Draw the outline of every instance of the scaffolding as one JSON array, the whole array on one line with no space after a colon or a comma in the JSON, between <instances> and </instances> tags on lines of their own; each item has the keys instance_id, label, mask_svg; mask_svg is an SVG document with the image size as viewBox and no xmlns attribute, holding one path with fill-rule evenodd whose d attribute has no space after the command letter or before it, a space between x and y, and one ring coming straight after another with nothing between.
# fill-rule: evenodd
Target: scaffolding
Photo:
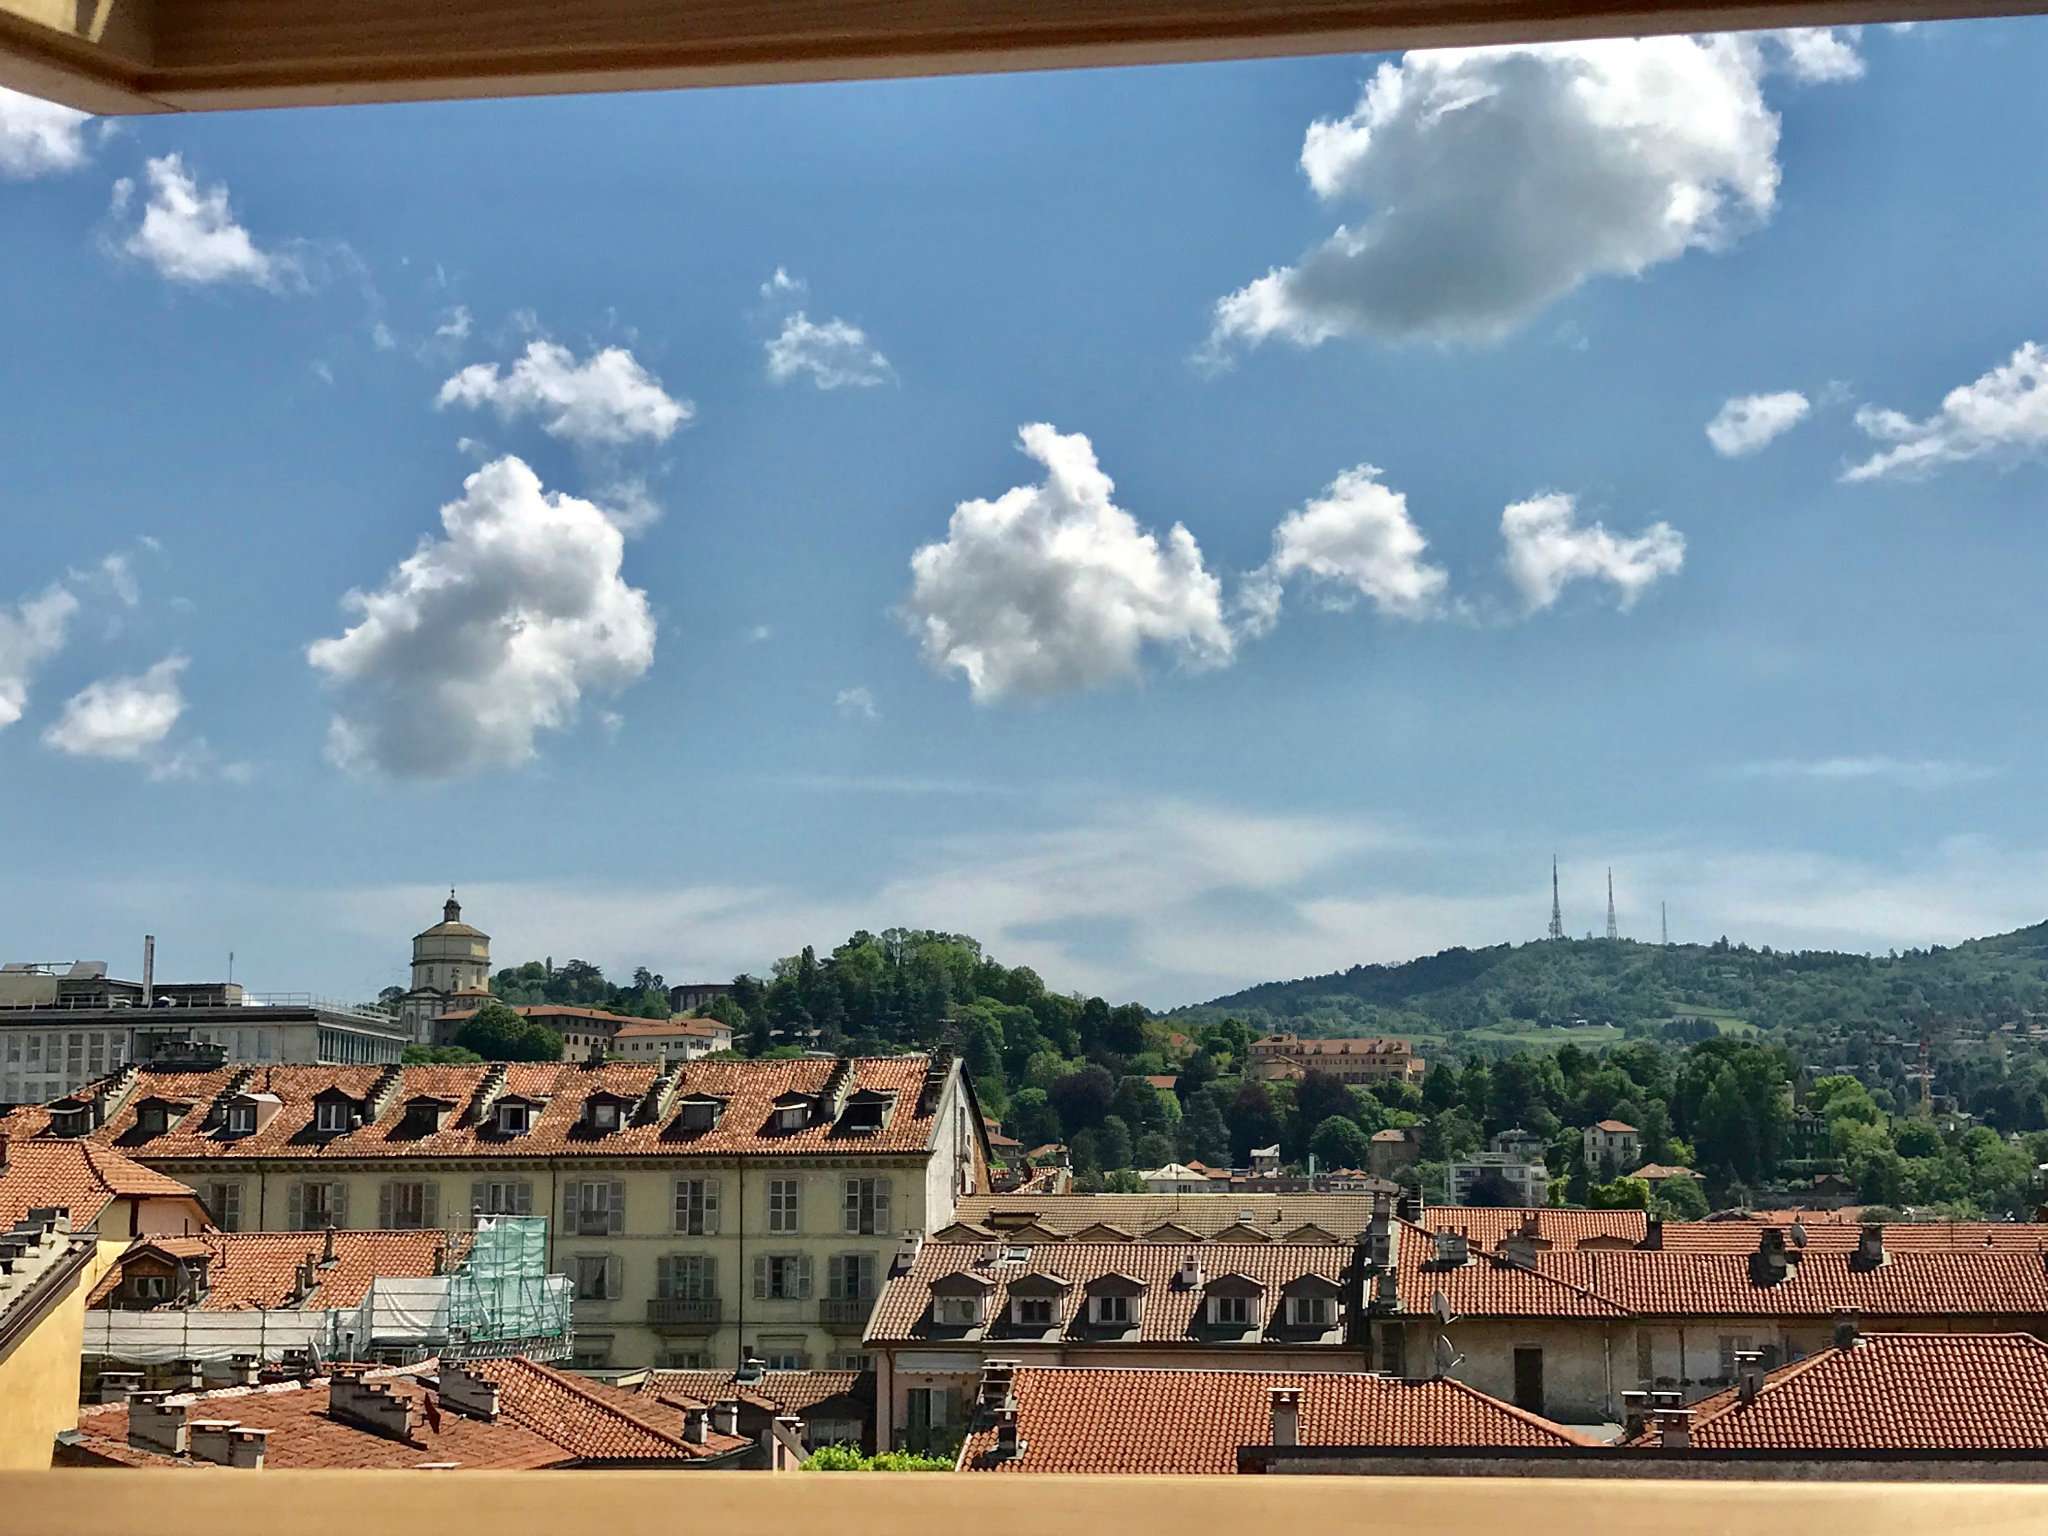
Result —
<instances>
[{"instance_id":1,"label":"scaffolding","mask_svg":"<svg viewBox=\"0 0 2048 1536\"><path fill-rule=\"evenodd\" d=\"M565 1357L569 1351L573 1286L566 1276L547 1274L547 1219L543 1217L487 1216L479 1218L473 1245L463 1265L448 1280L444 1354L458 1357L521 1354L543 1358Z\"/></svg>"}]
</instances>

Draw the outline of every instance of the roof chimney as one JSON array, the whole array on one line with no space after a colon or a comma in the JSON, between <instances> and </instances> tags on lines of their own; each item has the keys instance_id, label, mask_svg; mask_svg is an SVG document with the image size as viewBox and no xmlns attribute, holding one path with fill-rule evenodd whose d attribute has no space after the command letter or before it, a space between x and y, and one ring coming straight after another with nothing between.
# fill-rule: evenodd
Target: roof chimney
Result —
<instances>
[{"instance_id":1,"label":"roof chimney","mask_svg":"<svg viewBox=\"0 0 2048 1536\"><path fill-rule=\"evenodd\" d=\"M1659 1434L1659 1447L1665 1450L1683 1450L1690 1448L1690 1427L1694 1415L1693 1410L1685 1408L1666 1408L1659 1410L1656 1416Z\"/></svg>"},{"instance_id":2,"label":"roof chimney","mask_svg":"<svg viewBox=\"0 0 2048 1536\"><path fill-rule=\"evenodd\" d=\"M1435 1261L1440 1264L1461 1266L1469 1262L1469 1241L1465 1232L1445 1230L1431 1233L1435 1248Z\"/></svg>"},{"instance_id":3,"label":"roof chimney","mask_svg":"<svg viewBox=\"0 0 2048 1536\"><path fill-rule=\"evenodd\" d=\"M730 1437L739 1435L739 1417L740 1403L735 1399L726 1399L713 1404L711 1410L713 1431L721 1435Z\"/></svg>"},{"instance_id":4,"label":"roof chimney","mask_svg":"<svg viewBox=\"0 0 2048 1536\"><path fill-rule=\"evenodd\" d=\"M1624 1390L1620 1395L1624 1419L1624 1439L1633 1440L1643 1433L1647 1420L1647 1407L1649 1392L1642 1390Z\"/></svg>"},{"instance_id":5,"label":"roof chimney","mask_svg":"<svg viewBox=\"0 0 2048 1536\"><path fill-rule=\"evenodd\" d=\"M232 1464L232 1433L241 1427L236 1420L191 1420L189 1442L191 1459L227 1467Z\"/></svg>"},{"instance_id":6,"label":"roof chimney","mask_svg":"<svg viewBox=\"0 0 2048 1536\"><path fill-rule=\"evenodd\" d=\"M1852 1310L1845 1310L1837 1314L1833 1329L1834 1348L1844 1350L1855 1348L1860 1343L1860 1330L1858 1314Z\"/></svg>"},{"instance_id":7,"label":"roof chimney","mask_svg":"<svg viewBox=\"0 0 2048 1536\"><path fill-rule=\"evenodd\" d=\"M1526 1269L1534 1268L1538 1251L1538 1239L1529 1231L1517 1231L1502 1238L1497 1247L1498 1256L1509 1264Z\"/></svg>"},{"instance_id":8,"label":"roof chimney","mask_svg":"<svg viewBox=\"0 0 2048 1536\"><path fill-rule=\"evenodd\" d=\"M684 1409L683 1438L692 1445L703 1445L707 1442L709 1429L709 1411L700 1405Z\"/></svg>"},{"instance_id":9,"label":"roof chimney","mask_svg":"<svg viewBox=\"0 0 2048 1536\"><path fill-rule=\"evenodd\" d=\"M0 1172L4 1172L8 1164L8 1158L10 1138L8 1133L0 1130Z\"/></svg>"},{"instance_id":10,"label":"roof chimney","mask_svg":"<svg viewBox=\"0 0 2048 1536\"><path fill-rule=\"evenodd\" d=\"M237 1469L260 1470L265 1464L268 1430L239 1425L230 1432L229 1465Z\"/></svg>"},{"instance_id":11,"label":"roof chimney","mask_svg":"<svg viewBox=\"0 0 2048 1536\"><path fill-rule=\"evenodd\" d=\"M242 1353L230 1356L229 1377L232 1384L249 1388L258 1384L260 1373L260 1361L258 1355Z\"/></svg>"},{"instance_id":12,"label":"roof chimney","mask_svg":"<svg viewBox=\"0 0 2048 1536\"><path fill-rule=\"evenodd\" d=\"M188 1404L169 1404L169 1392L152 1391L131 1394L129 1402L128 1442L131 1447L170 1456L184 1455L189 1445Z\"/></svg>"},{"instance_id":13,"label":"roof chimney","mask_svg":"<svg viewBox=\"0 0 2048 1536\"><path fill-rule=\"evenodd\" d=\"M1191 1249L1183 1258L1177 1273L1177 1283L1182 1289L1193 1290L1202 1288L1204 1281L1203 1267L1199 1253Z\"/></svg>"},{"instance_id":14,"label":"roof chimney","mask_svg":"<svg viewBox=\"0 0 2048 1536\"><path fill-rule=\"evenodd\" d=\"M1393 1248L1391 1213L1391 1201L1383 1194L1374 1197L1368 1232L1369 1255L1371 1263L1383 1269L1391 1265Z\"/></svg>"},{"instance_id":15,"label":"roof chimney","mask_svg":"<svg viewBox=\"0 0 2048 1536\"><path fill-rule=\"evenodd\" d=\"M1270 1390L1271 1414L1271 1443L1276 1446L1295 1446L1299 1444L1300 1404L1303 1389L1297 1387L1281 1387Z\"/></svg>"},{"instance_id":16,"label":"roof chimney","mask_svg":"<svg viewBox=\"0 0 2048 1536\"><path fill-rule=\"evenodd\" d=\"M1736 1351L1734 1358L1739 1386L1739 1400L1745 1404L1754 1402L1763 1388L1765 1373L1763 1369L1761 1351Z\"/></svg>"},{"instance_id":17,"label":"roof chimney","mask_svg":"<svg viewBox=\"0 0 2048 1536\"><path fill-rule=\"evenodd\" d=\"M121 1403L142 1389L143 1376L142 1372L103 1371L98 1376L97 1389L98 1401L102 1403Z\"/></svg>"},{"instance_id":18,"label":"roof chimney","mask_svg":"<svg viewBox=\"0 0 2048 1536\"><path fill-rule=\"evenodd\" d=\"M498 1417L501 1406L500 1392L497 1385L481 1375L459 1366L443 1367L438 1380L441 1405L470 1418L493 1422Z\"/></svg>"},{"instance_id":19,"label":"roof chimney","mask_svg":"<svg viewBox=\"0 0 2048 1536\"><path fill-rule=\"evenodd\" d=\"M1761 1231L1758 1249L1751 1255L1750 1266L1753 1282L1762 1285L1774 1284L1784 1279L1788 1271L1788 1258L1784 1232L1778 1227L1766 1227Z\"/></svg>"},{"instance_id":20,"label":"roof chimney","mask_svg":"<svg viewBox=\"0 0 2048 1536\"><path fill-rule=\"evenodd\" d=\"M1014 1407L1001 1410L996 1416L996 1433L995 1454L999 1459L1012 1460L1022 1455L1028 1444L1019 1435L1019 1412Z\"/></svg>"},{"instance_id":21,"label":"roof chimney","mask_svg":"<svg viewBox=\"0 0 2048 1536\"><path fill-rule=\"evenodd\" d=\"M1662 1217L1655 1216L1647 1218L1645 1236L1641 1246L1647 1250L1661 1250L1664 1245L1664 1222Z\"/></svg>"},{"instance_id":22,"label":"roof chimney","mask_svg":"<svg viewBox=\"0 0 2048 1536\"><path fill-rule=\"evenodd\" d=\"M334 1266L337 1261L335 1246L335 1228L331 1220L324 1229L324 1240L322 1254L318 1264L323 1268Z\"/></svg>"},{"instance_id":23,"label":"roof chimney","mask_svg":"<svg viewBox=\"0 0 2048 1536\"><path fill-rule=\"evenodd\" d=\"M1396 1200L1395 1213L1400 1219L1416 1224L1421 1224L1424 1213L1424 1201L1419 1193L1403 1195Z\"/></svg>"},{"instance_id":24,"label":"roof chimney","mask_svg":"<svg viewBox=\"0 0 2048 1536\"><path fill-rule=\"evenodd\" d=\"M331 1417L387 1438L405 1440L410 1438L412 1427L410 1401L395 1395L388 1384L367 1382L352 1374L335 1374L329 1381L329 1413Z\"/></svg>"},{"instance_id":25,"label":"roof chimney","mask_svg":"<svg viewBox=\"0 0 2048 1536\"><path fill-rule=\"evenodd\" d=\"M1863 1269L1882 1267L1887 1261L1883 1225L1878 1223L1866 1223L1861 1226L1856 1257L1856 1268Z\"/></svg>"}]
</instances>

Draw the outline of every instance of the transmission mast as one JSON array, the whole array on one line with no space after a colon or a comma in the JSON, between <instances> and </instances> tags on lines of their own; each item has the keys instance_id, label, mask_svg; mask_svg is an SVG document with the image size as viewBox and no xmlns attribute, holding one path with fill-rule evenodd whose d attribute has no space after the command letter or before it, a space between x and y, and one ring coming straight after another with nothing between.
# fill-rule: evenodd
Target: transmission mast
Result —
<instances>
[{"instance_id":1,"label":"transmission mast","mask_svg":"<svg viewBox=\"0 0 2048 1536\"><path fill-rule=\"evenodd\" d=\"M1565 937L1561 916L1561 909L1558 888L1558 869L1555 855L1553 861L1553 905L1548 927L1548 937L1553 940L1561 940Z\"/></svg>"},{"instance_id":2,"label":"transmission mast","mask_svg":"<svg viewBox=\"0 0 2048 1536\"><path fill-rule=\"evenodd\" d=\"M1670 943L1668 929L1668 910L1665 902L1660 901L1660 941L1663 947L1668 947Z\"/></svg>"},{"instance_id":3,"label":"transmission mast","mask_svg":"<svg viewBox=\"0 0 2048 1536\"><path fill-rule=\"evenodd\" d=\"M1610 866L1607 872L1608 897L1607 901L1606 938L1611 941L1618 939L1618 929L1614 901L1612 871Z\"/></svg>"}]
</instances>

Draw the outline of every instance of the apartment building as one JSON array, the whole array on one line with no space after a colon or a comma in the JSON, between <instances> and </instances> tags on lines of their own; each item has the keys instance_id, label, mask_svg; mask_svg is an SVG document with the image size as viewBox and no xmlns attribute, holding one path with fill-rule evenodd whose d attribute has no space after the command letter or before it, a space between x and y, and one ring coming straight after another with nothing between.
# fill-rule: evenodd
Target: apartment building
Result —
<instances>
[{"instance_id":1,"label":"apartment building","mask_svg":"<svg viewBox=\"0 0 2048 1536\"><path fill-rule=\"evenodd\" d=\"M574 1279L576 1364L590 1367L738 1365L754 1357L775 1368L863 1367L861 1335L880 1282L905 1233L950 1223L958 1199L985 1188L988 1151L971 1083L958 1063L920 1055L883 1058L345 1068L237 1064L194 1073L131 1066L65 1106L17 1110L0 1123L17 1143L78 1139L109 1147L193 1185L228 1230L465 1229L477 1213L552 1216L546 1268Z\"/></svg>"},{"instance_id":2,"label":"apartment building","mask_svg":"<svg viewBox=\"0 0 2048 1536\"><path fill-rule=\"evenodd\" d=\"M1587 1167L1596 1177L1607 1179L1636 1167L1642 1162L1642 1141L1639 1129L1628 1123L1609 1118L1586 1127L1582 1131L1583 1152Z\"/></svg>"},{"instance_id":3,"label":"apartment building","mask_svg":"<svg viewBox=\"0 0 2048 1536\"><path fill-rule=\"evenodd\" d=\"M1547 1166L1541 1159L1500 1151L1487 1151L1464 1159L1451 1161L1447 1166L1448 1193L1453 1204L1461 1204L1472 1199L1485 1183L1498 1179L1511 1194L1517 1206L1526 1207L1542 1205L1548 1198L1550 1175Z\"/></svg>"},{"instance_id":4,"label":"apartment building","mask_svg":"<svg viewBox=\"0 0 2048 1536\"><path fill-rule=\"evenodd\" d=\"M562 1061L573 1063L586 1061L594 1052L626 1060L659 1063L665 1059L692 1059L733 1046L731 1026L712 1019L685 1017L653 1020L596 1009L560 1004L514 1005L513 1012L553 1029L563 1039ZM443 1013L433 1021L437 1032L450 1041L463 1024L474 1018L479 1010L472 1006Z\"/></svg>"},{"instance_id":5,"label":"apartment building","mask_svg":"<svg viewBox=\"0 0 2048 1536\"><path fill-rule=\"evenodd\" d=\"M1420 1082L1426 1072L1425 1060L1414 1052L1410 1042L1389 1038L1305 1038L1283 1032L1257 1038L1250 1044L1252 1074L1263 1080L1297 1079L1312 1071L1329 1075L1345 1083L1369 1086L1390 1081Z\"/></svg>"},{"instance_id":6,"label":"apartment building","mask_svg":"<svg viewBox=\"0 0 2048 1536\"><path fill-rule=\"evenodd\" d=\"M1371 1365L1369 1324L1360 1300L1365 1271L1362 1250L1350 1243L1246 1241L1024 1241L1015 1235L1001 1242L925 1243L890 1275L865 1336L877 1373L877 1432L882 1446L951 1447L968 1431L979 1383L993 1360L1036 1366L1091 1365L1357 1372Z\"/></svg>"}]
</instances>

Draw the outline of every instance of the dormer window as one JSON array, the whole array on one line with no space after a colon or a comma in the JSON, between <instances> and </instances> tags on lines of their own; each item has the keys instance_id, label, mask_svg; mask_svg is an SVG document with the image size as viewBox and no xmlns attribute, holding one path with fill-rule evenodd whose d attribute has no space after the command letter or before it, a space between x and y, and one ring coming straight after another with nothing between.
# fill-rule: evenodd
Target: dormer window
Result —
<instances>
[{"instance_id":1,"label":"dormer window","mask_svg":"<svg viewBox=\"0 0 2048 1536\"><path fill-rule=\"evenodd\" d=\"M83 1106L59 1109L53 1108L50 1114L50 1129L57 1135L63 1137L83 1136L90 1128L88 1110Z\"/></svg>"},{"instance_id":2,"label":"dormer window","mask_svg":"<svg viewBox=\"0 0 2048 1536\"><path fill-rule=\"evenodd\" d=\"M602 1133L616 1132L621 1126L621 1106L615 1101L600 1099L591 1101L587 1107L587 1122L592 1130Z\"/></svg>"},{"instance_id":3,"label":"dormer window","mask_svg":"<svg viewBox=\"0 0 2048 1536\"><path fill-rule=\"evenodd\" d=\"M253 1103L242 1102L231 1104L226 1108L225 1127L229 1135L242 1135L253 1134L257 1128L257 1109Z\"/></svg>"},{"instance_id":4,"label":"dormer window","mask_svg":"<svg viewBox=\"0 0 2048 1536\"><path fill-rule=\"evenodd\" d=\"M495 1128L500 1135L509 1136L525 1135L531 1128L535 1109L531 1103L521 1100L500 1101L495 1107Z\"/></svg>"},{"instance_id":5,"label":"dormer window","mask_svg":"<svg viewBox=\"0 0 2048 1536\"><path fill-rule=\"evenodd\" d=\"M837 1128L842 1132L861 1134L877 1133L883 1129L894 1101L892 1095L873 1090L863 1089L848 1095L842 1109Z\"/></svg>"},{"instance_id":6,"label":"dormer window","mask_svg":"<svg viewBox=\"0 0 2048 1536\"><path fill-rule=\"evenodd\" d=\"M809 1125L816 1101L809 1095L790 1093L776 1099L770 1121L771 1128L778 1132L791 1132L800 1130Z\"/></svg>"},{"instance_id":7,"label":"dormer window","mask_svg":"<svg viewBox=\"0 0 2048 1536\"><path fill-rule=\"evenodd\" d=\"M1336 1302L1334 1298L1322 1296L1293 1296L1287 1300L1287 1315L1289 1324L1294 1327L1326 1329L1334 1325L1336 1318Z\"/></svg>"},{"instance_id":8,"label":"dormer window","mask_svg":"<svg viewBox=\"0 0 2048 1536\"><path fill-rule=\"evenodd\" d=\"M1038 1296L1014 1297L1011 1303L1011 1321L1019 1327L1043 1331L1054 1325L1054 1303L1051 1297Z\"/></svg>"},{"instance_id":9,"label":"dormer window","mask_svg":"<svg viewBox=\"0 0 2048 1536\"><path fill-rule=\"evenodd\" d=\"M1104 1294L1091 1297L1089 1304L1089 1317L1092 1324L1099 1326L1127 1326L1135 1321L1136 1309L1135 1298L1121 1294Z\"/></svg>"},{"instance_id":10,"label":"dormer window","mask_svg":"<svg viewBox=\"0 0 2048 1536\"><path fill-rule=\"evenodd\" d=\"M696 1095L681 1099L676 1123L680 1129L690 1132L704 1132L716 1128L724 1110L725 1101L708 1095Z\"/></svg>"},{"instance_id":11,"label":"dormer window","mask_svg":"<svg viewBox=\"0 0 2048 1536\"><path fill-rule=\"evenodd\" d=\"M1211 1295L1206 1302L1206 1320L1213 1327L1251 1327L1256 1321L1257 1304L1252 1297L1241 1295Z\"/></svg>"},{"instance_id":12,"label":"dormer window","mask_svg":"<svg viewBox=\"0 0 2048 1536\"><path fill-rule=\"evenodd\" d=\"M349 1129L354 1109L352 1102L342 1099L321 1100L316 1106L315 1125L319 1132L328 1134L344 1132ZM253 1118L253 1106L250 1111Z\"/></svg>"},{"instance_id":13,"label":"dormer window","mask_svg":"<svg viewBox=\"0 0 2048 1536\"><path fill-rule=\"evenodd\" d=\"M982 1298L976 1295L941 1296L934 1299L934 1320L939 1326L972 1328L981 1322Z\"/></svg>"}]
</instances>

